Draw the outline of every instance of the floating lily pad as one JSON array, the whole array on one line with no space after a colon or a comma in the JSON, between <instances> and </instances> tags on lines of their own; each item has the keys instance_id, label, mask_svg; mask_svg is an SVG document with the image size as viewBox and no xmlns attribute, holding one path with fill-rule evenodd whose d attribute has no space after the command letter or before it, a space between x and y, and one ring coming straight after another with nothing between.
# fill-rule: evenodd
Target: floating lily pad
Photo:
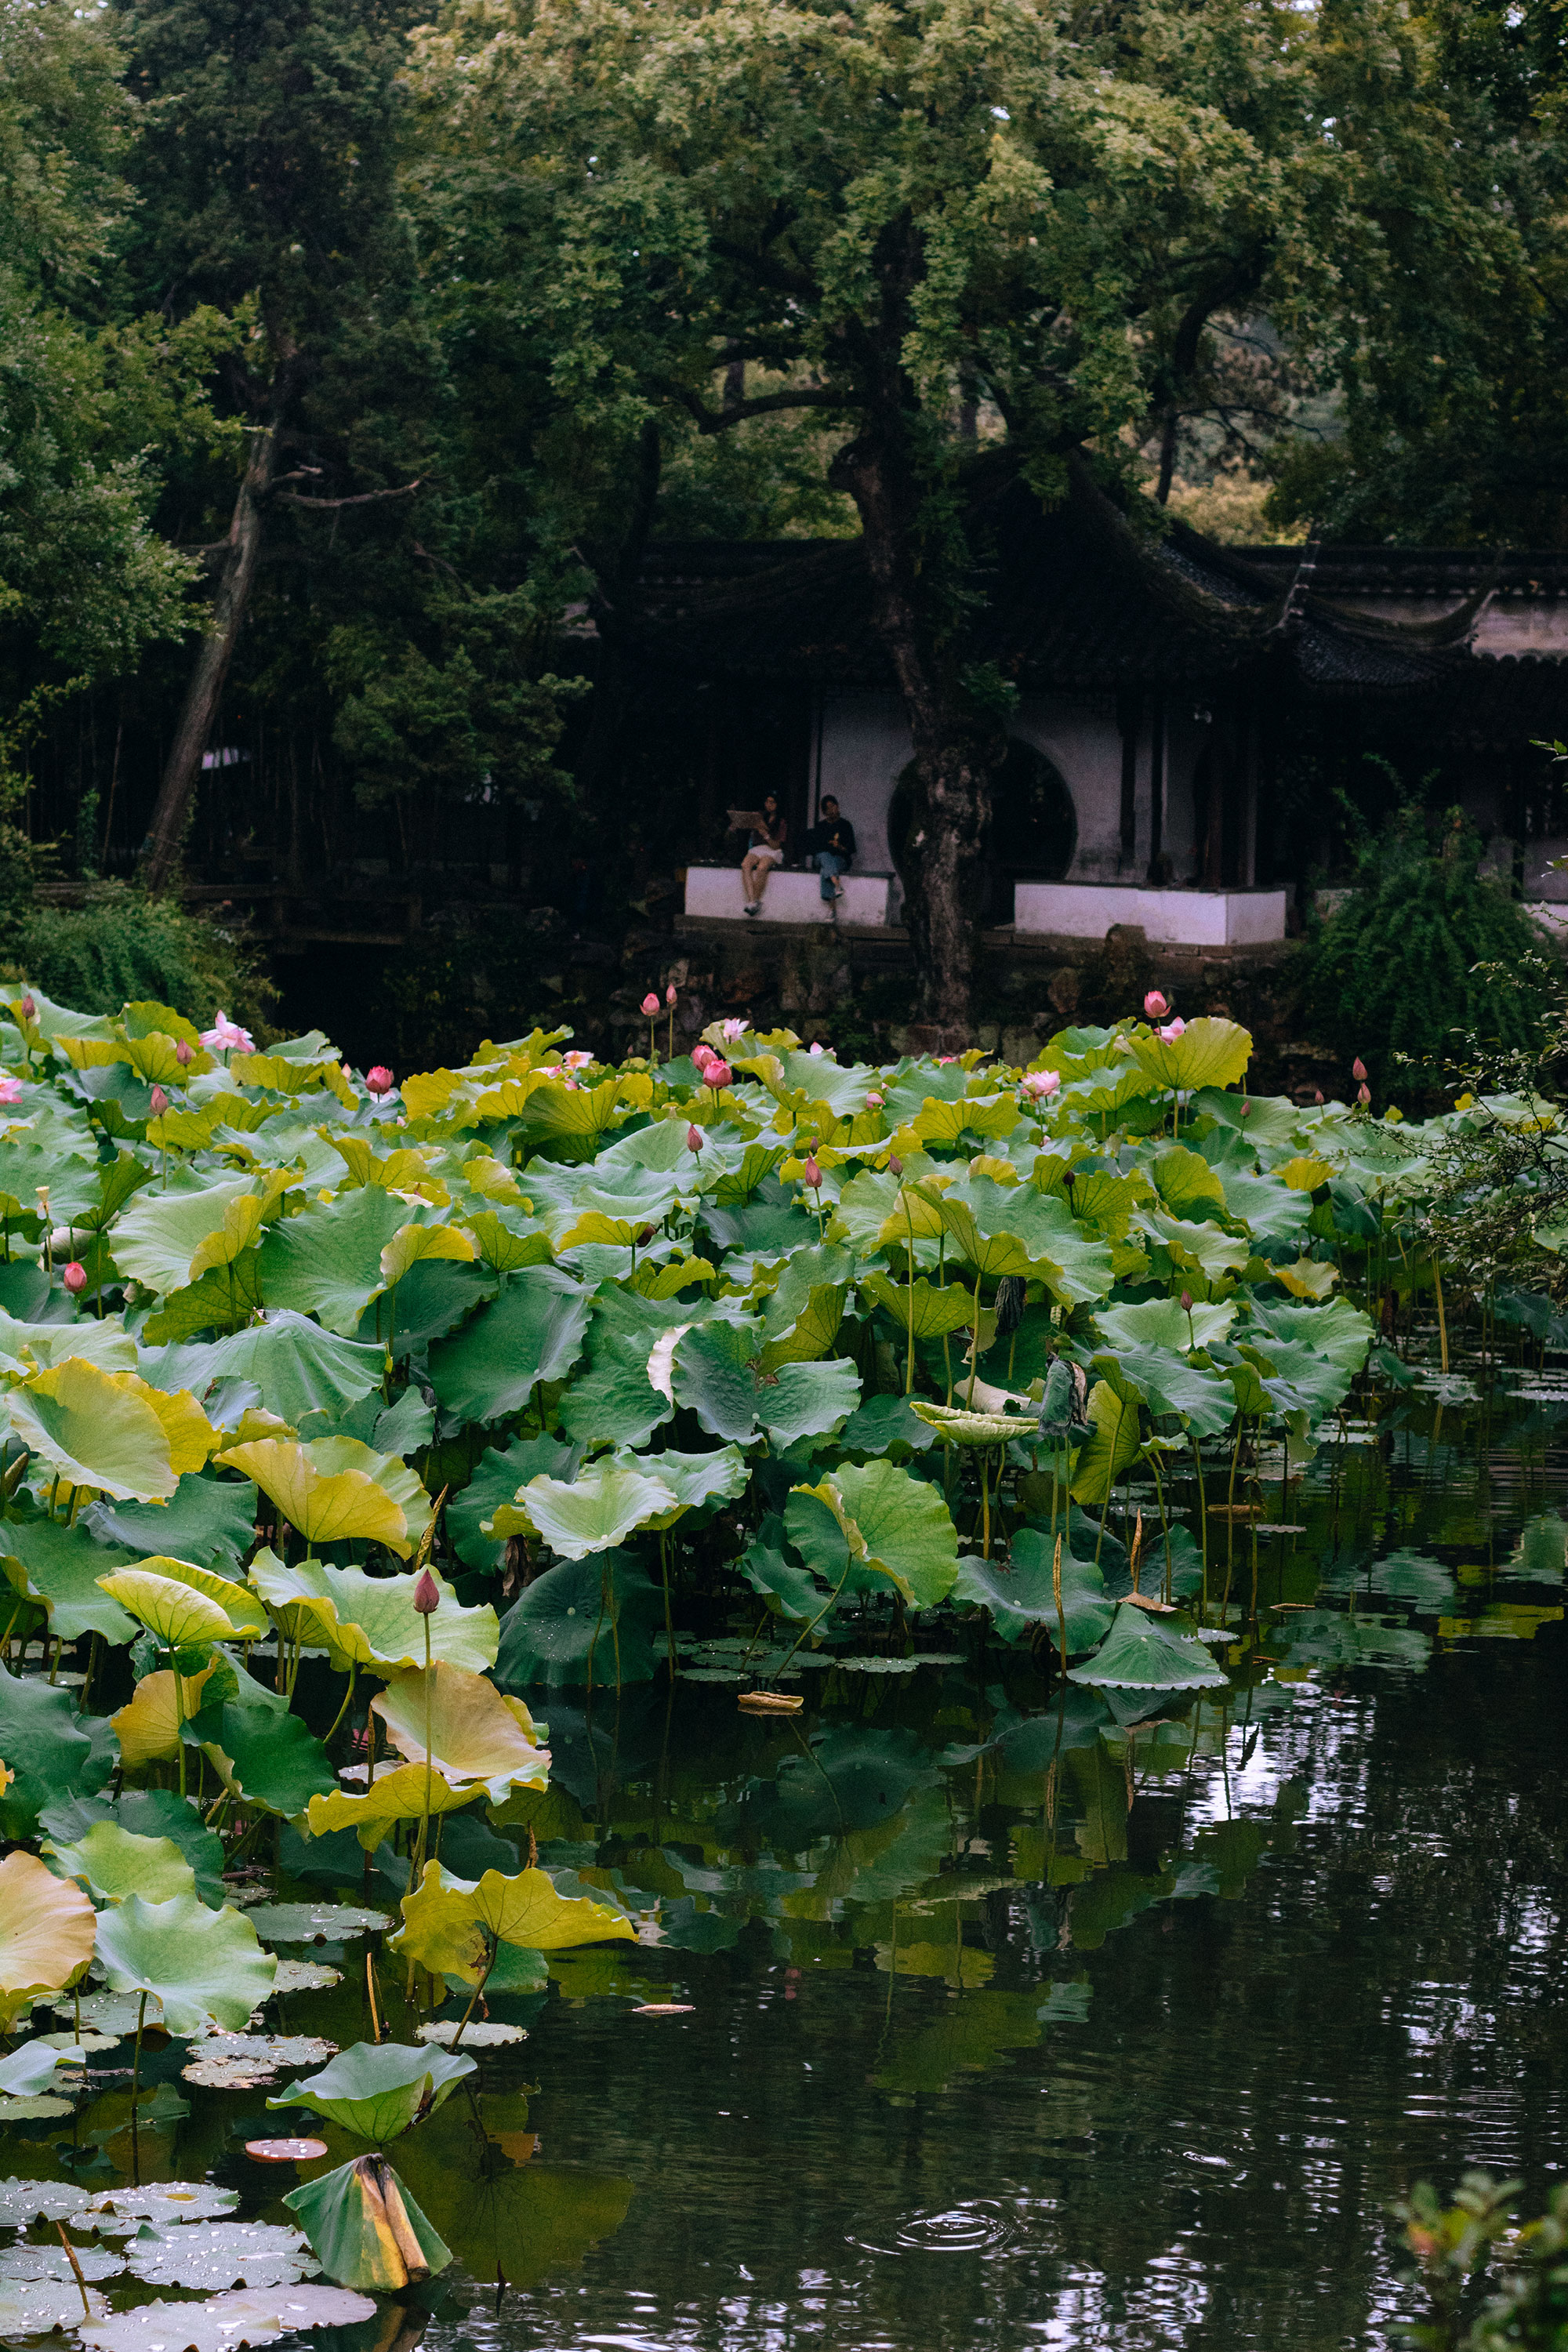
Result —
<instances>
[{"instance_id":1,"label":"floating lily pad","mask_svg":"<svg viewBox=\"0 0 1568 2352\"><path fill-rule=\"evenodd\" d=\"M342 1972L326 1964L286 1958L278 1960L274 1990L280 1995L307 1990L325 1990L341 1981Z\"/></svg>"},{"instance_id":2,"label":"floating lily pad","mask_svg":"<svg viewBox=\"0 0 1568 2352\"><path fill-rule=\"evenodd\" d=\"M226 2352L226 2347L264 2343L304 2330L356 2325L375 2316L377 2307L369 2297L334 2287L296 2285L271 2289L240 2289L197 2303L153 2303L80 2327L81 2341L93 2352Z\"/></svg>"},{"instance_id":3,"label":"floating lily pad","mask_svg":"<svg viewBox=\"0 0 1568 2352\"><path fill-rule=\"evenodd\" d=\"M390 1926L392 1921L384 1913L345 1905L268 1904L250 1911L249 1919L258 1935L268 1942L340 1941Z\"/></svg>"},{"instance_id":4,"label":"floating lily pad","mask_svg":"<svg viewBox=\"0 0 1568 2352\"><path fill-rule=\"evenodd\" d=\"M76 2050L89 2055L104 2052L115 2047L122 2037L116 2034L108 2034L84 2030L79 2034L73 2031L53 2032L37 2037L46 2046L58 2050Z\"/></svg>"},{"instance_id":5,"label":"floating lily pad","mask_svg":"<svg viewBox=\"0 0 1568 2352\"><path fill-rule=\"evenodd\" d=\"M126 2259L132 2273L147 2284L209 2290L243 2284L251 2287L283 2286L318 2273L320 2266L301 2232L292 2228L258 2222L216 2221L181 2227L170 2239L137 2240L129 2246Z\"/></svg>"},{"instance_id":6,"label":"floating lily pad","mask_svg":"<svg viewBox=\"0 0 1568 2352\"><path fill-rule=\"evenodd\" d=\"M321 2064L338 2053L339 2045L327 2038L304 2035L224 2034L209 2036L192 2047L199 2057L233 2059L271 2067L286 2069Z\"/></svg>"},{"instance_id":7,"label":"floating lily pad","mask_svg":"<svg viewBox=\"0 0 1568 2352\"><path fill-rule=\"evenodd\" d=\"M16 2096L0 2095L0 2129L22 2121L55 2119L73 2113L73 2101L50 2094Z\"/></svg>"},{"instance_id":8,"label":"floating lily pad","mask_svg":"<svg viewBox=\"0 0 1568 2352\"><path fill-rule=\"evenodd\" d=\"M22 2229L37 2221L53 2222L79 2213L91 2203L89 2192L68 2182L38 2181L13 2177L0 2181L0 2228Z\"/></svg>"},{"instance_id":9,"label":"floating lily pad","mask_svg":"<svg viewBox=\"0 0 1568 2352\"><path fill-rule=\"evenodd\" d=\"M75 2284L70 2257L63 2246L18 2244L0 2253L0 2280L47 2280ZM107 2250L83 2246L72 2249L82 2275L89 2282L117 2275L126 2268L121 2255Z\"/></svg>"},{"instance_id":10,"label":"floating lily pad","mask_svg":"<svg viewBox=\"0 0 1568 2352\"><path fill-rule=\"evenodd\" d=\"M55 2280L23 2280L0 2278L0 2339L23 2338L75 2327L83 2321L82 2295L73 2277L66 2284ZM108 2312L108 2302L100 2291L88 2288L89 2302L95 2317Z\"/></svg>"},{"instance_id":11,"label":"floating lily pad","mask_svg":"<svg viewBox=\"0 0 1568 2352\"><path fill-rule=\"evenodd\" d=\"M528 2037L524 2028L500 2021L470 2021L462 2030L462 2047L478 2049L520 2042ZM460 2020L438 2020L417 2028L418 2041L450 2048L459 2030Z\"/></svg>"},{"instance_id":12,"label":"floating lily pad","mask_svg":"<svg viewBox=\"0 0 1568 2352\"><path fill-rule=\"evenodd\" d=\"M135 2033L139 2004L138 1995L103 1990L83 1995L79 2003L79 2016L83 2027L115 2041ZM154 1995L148 1996L144 2022L153 2025L163 2022L162 2001ZM54 2013L75 2021L79 2006L68 1999L54 2002Z\"/></svg>"},{"instance_id":13,"label":"floating lily pad","mask_svg":"<svg viewBox=\"0 0 1568 2352\"><path fill-rule=\"evenodd\" d=\"M138 2189L130 2187L100 2192L97 2196L84 2200L84 2207L70 2210L89 2215L88 2224L103 2235L129 2236L148 2222L161 2232L184 2222L204 2221L230 2214L238 2201L236 2190L204 2182L175 2182Z\"/></svg>"}]
</instances>

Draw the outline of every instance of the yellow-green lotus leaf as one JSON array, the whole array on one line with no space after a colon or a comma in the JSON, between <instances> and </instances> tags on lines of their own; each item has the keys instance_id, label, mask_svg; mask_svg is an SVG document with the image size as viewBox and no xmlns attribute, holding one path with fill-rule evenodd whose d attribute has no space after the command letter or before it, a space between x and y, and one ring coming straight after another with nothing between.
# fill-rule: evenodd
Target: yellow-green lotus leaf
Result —
<instances>
[{"instance_id":1,"label":"yellow-green lotus leaf","mask_svg":"<svg viewBox=\"0 0 1568 2352\"><path fill-rule=\"evenodd\" d=\"M478 1254L476 1244L470 1234L460 1227L448 1223L420 1224L412 1223L400 1228L382 1249L380 1264L383 1286L390 1290L413 1265L432 1258L472 1263Z\"/></svg>"},{"instance_id":2,"label":"yellow-green lotus leaf","mask_svg":"<svg viewBox=\"0 0 1568 2352\"><path fill-rule=\"evenodd\" d=\"M1132 1037L1129 1042L1138 1065L1163 1086L1189 1091L1206 1087L1226 1087L1240 1080L1247 1066L1252 1048L1251 1034L1235 1022L1206 1015L1185 1024L1183 1034L1166 1043L1157 1034Z\"/></svg>"},{"instance_id":3,"label":"yellow-green lotus leaf","mask_svg":"<svg viewBox=\"0 0 1568 2352\"><path fill-rule=\"evenodd\" d=\"M427 1627L432 1657L478 1672L494 1664L499 1647L499 1620L489 1603L466 1608L458 1603L454 1588L432 1570L440 1598L437 1609L426 1620L412 1607L416 1579L410 1574L374 1579L358 1568L337 1568L313 1559L288 1565L265 1549L250 1562L250 1580L284 1634L311 1648L325 1648L336 1671L367 1665L383 1674L424 1664Z\"/></svg>"},{"instance_id":4,"label":"yellow-green lotus leaf","mask_svg":"<svg viewBox=\"0 0 1568 2352\"><path fill-rule=\"evenodd\" d=\"M427 1702L432 1762L453 1786L483 1784L492 1802L501 1802L514 1783L544 1787L548 1782L549 1751L539 1744L529 1710L521 1700L504 1697L486 1677L444 1662L434 1662L427 1678L424 1668L400 1675L372 1701L372 1711L383 1720L388 1739L409 1762L424 1763L427 1753L425 1743Z\"/></svg>"},{"instance_id":5,"label":"yellow-green lotus leaf","mask_svg":"<svg viewBox=\"0 0 1568 2352\"><path fill-rule=\"evenodd\" d=\"M8 1397L11 1423L18 1438L69 1486L92 1487L118 1500L166 1501L178 1483L169 1436L160 1412L134 1389L122 1384L133 1375L111 1375L79 1357L71 1357L26 1381Z\"/></svg>"},{"instance_id":6,"label":"yellow-green lotus leaf","mask_svg":"<svg viewBox=\"0 0 1568 2352\"><path fill-rule=\"evenodd\" d=\"M175 1675L171 1670L162 1669L142 1678L129 1703L110 1719L120 1746L123 1769L133 1772L147 1764L176 1759L180 1750L179 1727L183 1712L176 1707ZM185 1720L200 1709L202 1687L215 1668L208 1665L196 1675L181 1677Z\"/></svg>"},{"instance_id":7,"label":"yellow-green lotus leaf","mask_svg":"<svg viewBox=\"0 0 1568 2352\"><path fill-rule=\"evenodd\" d=\"M226 1441L209 1422L190 1391L163 1391L129 1370L111 1373L117 1386L145 1402L161 1422L168 1441L172 1465L177 1476L202 1469L214 1450Z\"/></svg>"},{"instance_id":8,"label":"yellow-green lotus leaf","mask_svg":"<svg viewBox=\"0 0 1568 2352\"><path fill-rule=\"evenodd\" d=\"M311 1440L305 1449L312 1464L323 1475L335 1475L345 1470L357 1470L375 1482L404 1512L407 1536L400 1542L389 1542L388 1547L405 1559L427 1528L433 1514L429 1497L416 1471L396 1454L383 1454L353 1437L340 1435Z\"/></svg>"},{"instance_id":9,"label":"yellow-green lotus leaf","mask_svg":"<svg viewBox=\"0 0 1568 2352\"><path fill-rule=\"evenodd\" d=\"M85 1971L93 1955L98 1916L90 1899L72 1880L57 1877L37 1856L17 1850L0 1862L0 2029L8 2033L16 2019L27 2011L37 1999L68 1987Z\"/></svg>"},{"instance_id":10,"label":"yellow-green lotus leaf","mask_svg":"<svg viewBox=\"0 0 1568 2352\"><path fill-rule=\"evenodd\" d=\"M679 1499L658 1477L613 1464L595 1464L571 1484L540 1474L520 1489L513 1504L499 1506L490 1522L481 1523L483 1532L504 1538L521 1533L536 1533L563 1558L575 1560L616 1546L636 1528L672 1509Z\"/></svg>"},{"instance_id":11,"label":"yellow-green lotus leaf","mask_svg":"<svg viewBox=\"0 0 1568 2352\"><path fill-rule=\"evenodd\" d=\"M1329 1162L1314 1155L1302 1154L1296 1156L1272 1171L1289 1189L1310 1193L1329 1181L1335 1171Z\"/></svg>"},{"instance_id":12,"label":"yellow-green lotus leaf","mask_svg":"<svg viewBox=\"0 0 1568 2352\"><path fill-rule=\"evenodd\" d=\"M958 1283L937 1286L920 1277L912 1286L913 1333L918 1341L969 1328L973 1318L973 1296ZM881 1274L861 1274L859 1286L862 1296L881 1307L893 1318L901 1333L910 1329L911 1305L910 1286L892 1282Z\"/></svg>"},{"instance_id":13,"label":"yellow-green lotus leaf","mask_svg":"<svg viewBox=\"0 0 1568 2352\"><path fill-rule=\"evenodd\" d=\"M358 1469L347 1468L324 1476L301 1444L262 1439L230 1448L216 1457L221 1465L235 1467L255 1481L288 1521L312 1544L360 1538L382 1542L399 1551L406 1550L407 1523L404 1511L381 1485Z\"/></svg>"},{"instance_id":14,"label":"yellow-green lotus leaf","mask_svg":"<svg viewBox=\"0 0 1568 2352\"><path fill-rule=\"evenodd\" d=\"M118 1572L132 1574L148 1571L205 1597L222 1611L233 1629L233 1635L216 1637L250 1639L268 1633L270 1622L266 1609L258 1595L244 1585L195 1564L167 1556L152 1556L137 1563L135 1569Z\"/></svg>"},{"instance_id":15,"label":"yellow-green lotus leaf","mask_svg":"<svg viewBox=\"0 0 1568 2352\"><path fill-rule=\"evenodd\" d=\"M388 1940L387 1949L418 1962L436 1976L453 1975L477 1985L486 1971L494 1944L505 1942L528 1949L555 1950L609 1940L635 1940L635 1928L624 1915L590 1900L562 1898L545 1871L535 1867L508 1877L492 1869L474 1883L446 1874L438 1862L427 1863L420 1885L401 1899L405 1927Z\"/></svg>"},{"instance_id":16,"label":"yellow-green lotus leaf","mask_svg":"<svg viewBox=\"0 0 1568 2352\"><path fill-rule=\"evenodd\" d=\"M98 1821L75 1843L50 1842L45 1844L63 1876L84 1879L96 1894L113 1903L136 1894L152 1903L195 1892L195 1872L189 1861L171 1838L142 1836L126 1831L116 1822Z\"/></svg>"},{"instance_id":17,"label":"yellow-green lotus leaf","mask_svg":"<svg viewBox=\"0 0 1568 2352\"><path fill-rule=\"evenodd\" d=\"M1268 1270L1270 1278L1277 1281L1295 1297L1318 1302L1326 1300L1339 1276L1332 1263L1303 1257L1291 1264L1271 1265Z\"/></svg>"},{"instance_id":18,"label":"yellow-green lotus leaf","mask_svg":"<svg viewBox=\"0 0 1568 2352\"><path fill-rule=\"evenodd\" d=\"M239 1629L230 1620L226 1611L205 1592L180 1580L141 1567L119 1570L97 1580L99 1585L152 1632L166 1648L188 1647L238 1638Z\"/></svg>"},{"instance_id":19,"label":"yellow-green lotus leaf","mask_svg":"<svg viewBox=\"0 0 1568 2352\"><path fill-rule=\"evenodd\" d=\"M436 1816L470 1805L480 1792L478 1783L453 1788L437 1769L427 1775L426 1766L407 1764L387 1770L378 1765L374 1785L365 1792L344 1790L310 1797L305 1812L310 1836L320 1837L340 1830L353 1829L365 1851L373 1851L397 1822L421 1820L426 1813L428 1776L428 1811Z\"/></svg>"}]
</instances>

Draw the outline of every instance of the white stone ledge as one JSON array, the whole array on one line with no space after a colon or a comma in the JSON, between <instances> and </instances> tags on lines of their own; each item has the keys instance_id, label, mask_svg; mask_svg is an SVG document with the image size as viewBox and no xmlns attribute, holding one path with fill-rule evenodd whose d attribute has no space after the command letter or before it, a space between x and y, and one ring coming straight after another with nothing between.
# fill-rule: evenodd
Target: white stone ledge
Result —
<instances>
[{"instance_id":1,"label":"white stone ledge","mask_svg":"<svg viewBox=\"0 0 1568 2352\"><path fill-rule=\"evenodd\" d=\"M1215 891L1148 888L1129 885L1059 882L1019 883L1015 887L1015 931L1080 938L1102 938L1115 925L1141 928L1151 943L1220 947L1282 941L1286 935L1286 890L1268 888Z\"/></svg>"},{"instance_id":2,"label":"white stone ledge","mask_svg":"<svg viewBox=\"0 0 1568 2352\"><path fill-rule=\"evenodd\" d=\"M820 896L820 876L815 871L773 869L770 873L755 922L834 922L833 909ZM740 866L691 866L687 868L684 913L709 919L742 919L744 898ZM886 926L889 921L890 875L884 873L848 874L840 877L845 896L838 903L837 920L857 926Z\"/></svg>"}]
</instances>

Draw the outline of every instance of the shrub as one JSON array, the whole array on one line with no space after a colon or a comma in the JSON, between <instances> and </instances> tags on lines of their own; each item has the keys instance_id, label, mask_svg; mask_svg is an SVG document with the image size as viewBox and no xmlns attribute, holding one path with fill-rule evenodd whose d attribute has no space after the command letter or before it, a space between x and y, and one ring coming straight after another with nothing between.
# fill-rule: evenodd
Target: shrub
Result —
<instances>
[{"instance_id":1,"label":"shrub","mask_svg":"<svg viewBox=\"0 0 1568 2352\"><path fill-rule=\"evenodd\" d=\"M221 1007L250 1027L263 1027L276 991L253 955L237 936L208 919L190 913L170 898L154 898L124 883L95 883L80 908L59 908L20 898L5 907L0 946L6 965L57 1001L88 1012L111 1015L127 1001L158 1000L205 1026Z\"/></svg>"},{"instance_id":2,"label":"shrub","mask_svg":"<svg viewBox=\"0 0 1568 2352\"><path fill-rule=\"evenodd\" d=\"M1500 1050L1524 1050L1535 1043L1550 1001L1540 984L1500 992L1483 966L1540 971L1541 935L1502 885L1478 872L1481 843L1457 811L1449 813L1440 842L1432 843L1423 810L1406 805L1376 835L1363 832L1354 844L1356 886L1309 943L1301 973L1307 1023L1316 1039L1369 1062L1380 1091L1394 1091L1393 1064L1401 1055L1437 1069L1461 1032Z\"/></svg>"}]
</instances>

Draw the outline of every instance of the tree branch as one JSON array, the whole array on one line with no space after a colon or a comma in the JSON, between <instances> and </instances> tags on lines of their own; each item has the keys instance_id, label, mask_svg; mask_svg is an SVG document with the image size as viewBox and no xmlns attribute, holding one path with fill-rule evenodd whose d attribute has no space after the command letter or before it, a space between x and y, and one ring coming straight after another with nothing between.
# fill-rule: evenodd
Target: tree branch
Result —
<instances>
[{"instance_id":1,"label":"tree branch","mask_svg":"<svg viewBox=\"0 0 1568 2352\"><path fill-rule=\"evenodd\" d=\"M285 490L275 492L278 500L298 508L321 511L337 510L399 499L413 494L422 484L417 477L413 482L396 488L337 499L313 498Z\"/></svg>"},{"instance_id":2,"label":"tree branch","mask_svg":"<svg viewBox=\"0 0 1568 2352\"><path fill-rule=\"evenodd\" d=\"M854 405L853 395L826 388L808 387L744 399L721 410L710 409L697 394L685 387L666 383L661 388L684 405L704 435L724 432L753 416L784 411L814 408L847 408Z\"/></svg>"}]
</instances>

